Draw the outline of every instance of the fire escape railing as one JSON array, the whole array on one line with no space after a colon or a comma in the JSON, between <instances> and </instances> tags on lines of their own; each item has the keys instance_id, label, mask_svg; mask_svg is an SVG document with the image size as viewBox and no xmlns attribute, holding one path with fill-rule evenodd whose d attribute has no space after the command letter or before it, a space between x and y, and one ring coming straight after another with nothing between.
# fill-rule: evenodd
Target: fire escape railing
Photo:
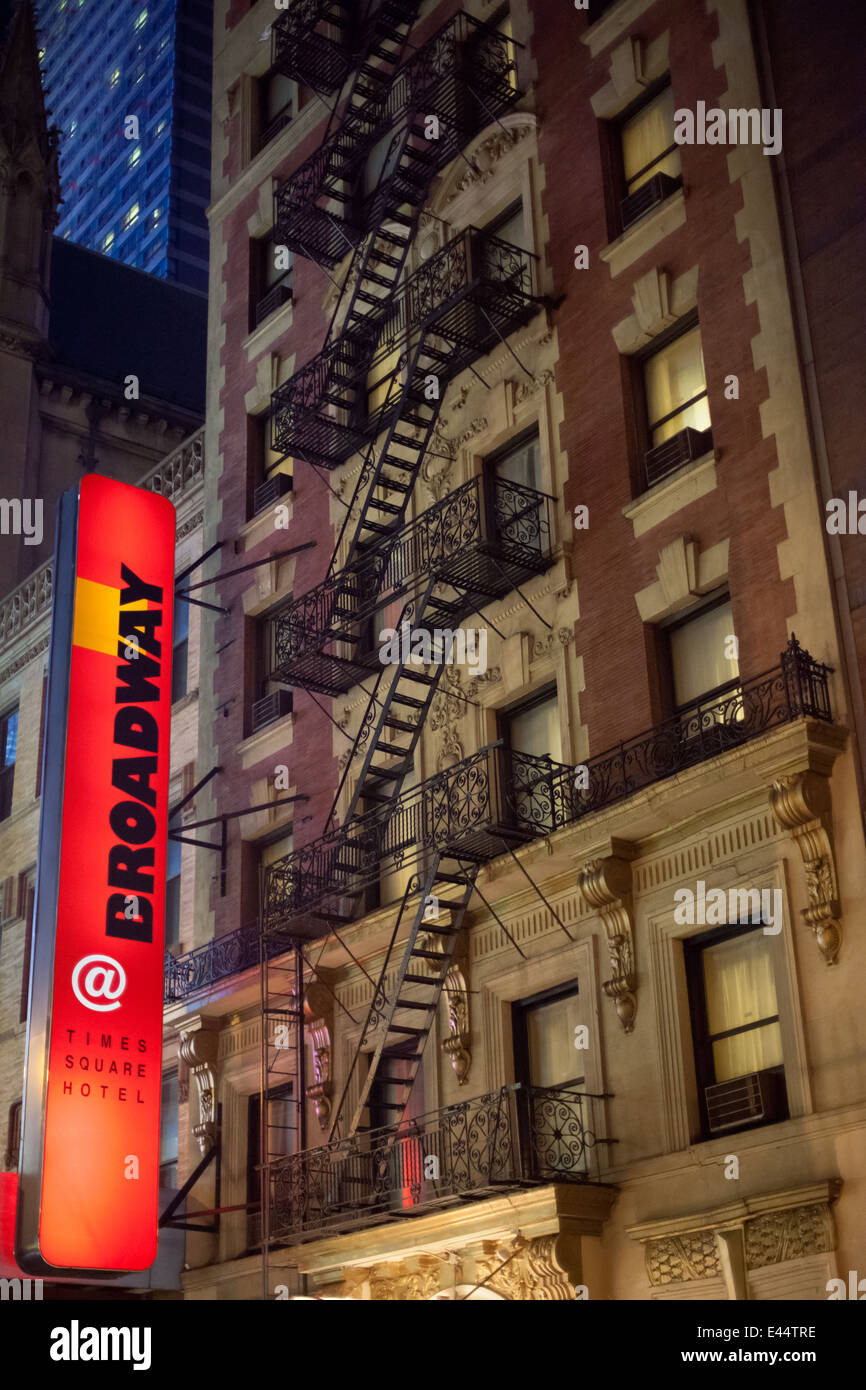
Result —
<instances>
[{"instance_id":1,"label":"fire escape railing","mask_svg":"<svg viewBox=\"0 0 866 1390\"><path fill-rule=\"evenodd\" d=\"M435 333L448 341L449 351L438 375L443 385L535 312L531 253L471 226L453 238L401 284L397 291L365 312L362 333L340 336L272 393L272 442L275 450L331 470L377 435L400 408L401 391L383 392L382 402L373 407L368 400L368 384L379 364L392 358L391 377L398 377L404 366L403 355L411 338L421 333ZM404 389L423 395L424 380L403 383Z\"/></svg>"},{"instance_id":2,"label":"fire escape railing","mask_svg":"<svg viewBox=\"0 0 866 1390\"><path fill-rule=\"evenodd\" d=\"M428 180L460 153L470 138L507 110L521 96L514 81L513 40L481 21L459 11L389 78L371 63L361 69L363 100L346 108L340 127L274 191L274 239L333 268L383 215L382 189L364 192L367 159L376 144L408 120L435 118L439 125L434 138L425 138L424 126L418 128L416 144L426 163ZM394 205L417 202L417 189L409 183L388 190L387 197ZM281 72L287 69L286 53L312 41L285 35Z\"/></svg>"},{"instance_id":3,"label":"fire escape railing","mask_svg":"<svg viewBox=\"0 0 866 1390\"><path fill-rule=\"evenodd\" d=\"M497 598L549 566L551 546L550 497L506 479L475 476L388 539L385 545L320 583L282 611L274 621L272 646L274 667L270 678L290 684L302 661L306 683L315 678L309 659L333 647L316 687L329 694L347 690L368 672L380 668L377 650L358 651L350 658L339 654L348 629L357 632L385 606L432 575L459 589L452 608L452 627L483 598ZM376 642L377 632L368 635Z\"/></svg>"},{"instance_id":4,"label":"fire escape railing","mask_svg":"<svg viewBox=\"0 0 866 1390\"><path fill-rule=\"evenodd\" d=\"M280 1237L310 1236L328 1229L373 1223L422 1213L426 1209L540 1182L598 1182L598 1144L612 1142L597 1134L599 1096L567 1087L543 1087L515 1084L410 1120L401 1126L377 1129L286 1157L271 1164L271 1233Z\"/></svg>"},{"instance_id":5,"label":"fire escape railing","mask_svg":"<svg viewBox=\"0 0 866 1390\"><path fill-rule=\"evenodd\" d=\"M361 815L269 866L265 877L263 923L265 932L292 923L300 935L318 928L301 920L316 907L378 881L381 873L406 867L428 852L446 853L471 862L484 862L501 854L505 845L516 845L553 832L665 778L728 751L801 717L831 721L827 666L813 660L792 636L777 668L686 707L656 727L585 762L586 787L579 768L491 744L451 768L396 796L389 804Z\"/></svg>"},{"instance_id":6,"label":"fire escape railing","mask_svg":"<svg viewBox=\"0 0 866 1390\"><path fill-rule=\"evenodd\" d=\"M272 48L272 70L325 94L332 92L342 84L351 63L351 54L324 31L330 25L345 33L351 18L351 4L340 3L336 0L294 0L292 7L281 12L271 26Z\"/></svg>"}]
</instances>

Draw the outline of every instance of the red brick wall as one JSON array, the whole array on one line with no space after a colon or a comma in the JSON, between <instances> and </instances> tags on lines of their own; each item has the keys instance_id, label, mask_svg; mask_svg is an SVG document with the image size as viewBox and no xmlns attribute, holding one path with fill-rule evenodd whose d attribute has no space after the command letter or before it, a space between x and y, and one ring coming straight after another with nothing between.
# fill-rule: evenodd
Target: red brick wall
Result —
<instances>
[{"instance_id":1,"label":"red brick wall","mask_svg":"<svg viewBox=\"0 0 866 1390\"><path fill-rule=\"evenodd\" d=\"M566 296L555 316L560 354L555 380L566 410L558 442L569 458L566 512L583 503L589 507L589 530L575 533L573 560L582 616L576 626L576 649L584 658L586 689L581 698L581 719L588 725L591 755L652 725L658 717L654 672L633 594L655 582L659 550L680 535L690 536L703 551L730 536L730 587L743 676L755 675L775 664L786 640L786 615L794 610L793 586L779 580L776 546L786 535L781 511L771 511L768 474L775 466L775 442L762 439L758 409L767 392L766 373L753 370L750 340L759 330L757 312L745 303L742 278L749 265L749 245L738 243L734 219L742 203L739 187L728 182L726 146L684 146L681 151L688 221L614 279L598 254L608 242L601 137L589 98L608 82L611 47L593 60L578 38L587 20L554 0L535 0L532 52L539 69L540 158L545 167L544 209L551 229L547 252L557 292ZM629 393L611 329L630 313L633 282L655 265L667 271L672 280L699 264L698 302L719 483L718 488L637 539L621 509L633 499L629 455ZM655 4L641 16L633 32L647 43L664 30L669 30L671 79L676 107L719 104L726 87L725 71L714 68L711 49L717 21L692 4L670 0ZM724 400L724 377L734 372L740 379L740 400ZM589 270L573 269L573 248L580 243L589 247Z\"/></svg>"}]
</instances>

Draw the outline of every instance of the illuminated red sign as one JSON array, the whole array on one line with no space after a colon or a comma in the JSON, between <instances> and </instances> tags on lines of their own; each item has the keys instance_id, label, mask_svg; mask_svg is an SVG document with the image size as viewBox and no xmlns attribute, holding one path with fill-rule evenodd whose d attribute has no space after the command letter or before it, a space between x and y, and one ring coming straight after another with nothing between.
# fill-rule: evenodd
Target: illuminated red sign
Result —
<instances>
[{"instance_id":1,"label":"illuminated red sign","mask_svg":"<svg viewBox=\"0 0 866 1390\"><path fill-rule=\"evenodd\" d=\"M166 849L167 837L175 513L167 498L92 474L60 502L48 701L17 1241L18 1263L33 1272L142 1270L156 1257Z\"/></svg>"}]
</instances>

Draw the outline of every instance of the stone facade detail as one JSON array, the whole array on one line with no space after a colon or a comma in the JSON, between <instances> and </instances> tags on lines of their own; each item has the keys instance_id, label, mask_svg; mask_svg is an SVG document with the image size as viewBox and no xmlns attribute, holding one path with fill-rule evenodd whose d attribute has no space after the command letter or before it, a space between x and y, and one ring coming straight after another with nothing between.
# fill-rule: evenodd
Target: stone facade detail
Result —
<instances>
[{"instance_id":1,"label":"stone facade detail","mask_svg":"<svg viewBox=\"0 0 866 1390\"><path fill-rule=\"evenodd\" d=\"M806 923L811 929L825 963L831 966L837 964L842 938L841 915L832 838L829 782L826 778L811 772L799 772L775 780L770 791L770 803L774 814L781 825L791 832L803 860L809 904L802 914Z\"/></svg>"}]
</instances>

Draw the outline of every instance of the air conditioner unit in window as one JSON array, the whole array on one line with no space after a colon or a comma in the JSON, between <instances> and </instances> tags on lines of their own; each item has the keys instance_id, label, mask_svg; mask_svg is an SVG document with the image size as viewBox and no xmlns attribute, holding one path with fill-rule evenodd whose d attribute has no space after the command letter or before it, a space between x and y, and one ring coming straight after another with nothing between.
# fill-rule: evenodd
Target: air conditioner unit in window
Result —
<instances>
[{"instance_id":1,"label":"air conditioner unit in window","mask_svg":"<svg viewBox=\"0 0 866 1390\"><path fill-rule=\"evenodd\" d=\"M285 690L279 690L253 703L251 715L252 732L254 733L292 712L292 692Z\"/></svg>"},{"instance_id":2,"label":"air conditioner unit in window","mask_svg":"<svg viewBox=\"0 0 866 1390\"><path fill-rule=\"evenodd\" d=\"M621 201L621 222L623 231L645 215L654 207L662 202L681 186L681 179L664 173L657 173L632 194Z\"/></svg>"},{"instance_id":3,"label":"air conditioner unit in window","mask_svg":"<svg viewBox=\"0 0 866 1390\"><path fill-rule=\"evenodd\" d=\"M709 1130L713 1134L766 1121L784 1119L787 1113L787 1097L783 1075L777 1070L764 1070L706 1087L705 1092Z\"/></svg>"},{"instance_id":4,"label":"air conditioner unit in window","mask_svg":"<svg viewBox=\"0 0 866 1390\"><path fill-rule=\"evenodd\" d=\"M709 429L702 431L687 427L646 453L645 459L647 486L650 487L689 462L693 462L712 449L712 431Z\"/></svg>"},{"instance_id":5,"label":"air conditioner unit in window","mask_svg":"<svg viewBox=\"0 0 866 1390\"><path fill-rule=\"evenodd\" d=\"M257 514L271 506L281 497L292 490L292 476L282 473L277 473L255 488L253 494L253 516Z\"/></svg>"}]
</instances>

